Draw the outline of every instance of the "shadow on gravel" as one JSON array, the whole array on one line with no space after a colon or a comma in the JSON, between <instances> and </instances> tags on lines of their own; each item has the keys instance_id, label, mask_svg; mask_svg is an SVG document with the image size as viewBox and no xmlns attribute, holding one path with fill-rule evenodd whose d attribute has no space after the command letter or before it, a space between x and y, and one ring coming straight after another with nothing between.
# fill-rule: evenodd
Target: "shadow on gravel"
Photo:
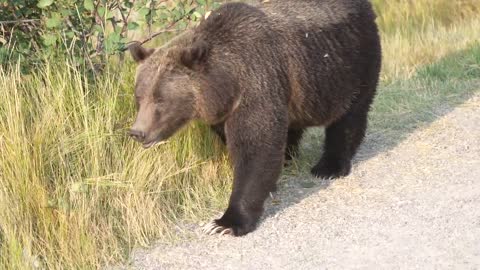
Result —
<instances>
[{"instance_id":1,"label":"shadow on gravel","mask_svg":"<svg viewBox=\"0 0 480 270\"><path fill-rule=\"evenodd\" d=\"M380 86L370 114L368 131L365 140L355 158L353 166L353 171L358 164L379 154L391 150L418 128L424 127L447 114L464 102L476 92L480 90L480 43L469 48L449 55L436 63L423 67L411 78L407 80L399 80ZM322 128L314 128L309 131L303 140L300 154L298 158L290 167L285 170L284 175L279 183L279 190L266 205L264 219L299 202L310 195L328 187L335 180L318 180L307 173L320 157L324 137Z\"/></svg>"}]
</instances>

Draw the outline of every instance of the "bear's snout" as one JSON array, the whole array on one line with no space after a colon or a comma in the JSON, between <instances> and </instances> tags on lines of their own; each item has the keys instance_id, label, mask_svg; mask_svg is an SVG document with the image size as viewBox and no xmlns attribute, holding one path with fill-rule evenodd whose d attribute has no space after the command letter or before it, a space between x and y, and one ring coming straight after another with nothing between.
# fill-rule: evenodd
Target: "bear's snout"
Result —
<instances>
[{"instance_id":1,"label":"bear's snout","mask_svg":"<svg viewBox=\"0 0 480 270\"><path fill-rule=\"evenodd\" d=\"M136 141L142 143L144 142L146 137L145 132L138 130L134 129L130 129L128 133L129 136Z\"/></svg>"}]
</instances>

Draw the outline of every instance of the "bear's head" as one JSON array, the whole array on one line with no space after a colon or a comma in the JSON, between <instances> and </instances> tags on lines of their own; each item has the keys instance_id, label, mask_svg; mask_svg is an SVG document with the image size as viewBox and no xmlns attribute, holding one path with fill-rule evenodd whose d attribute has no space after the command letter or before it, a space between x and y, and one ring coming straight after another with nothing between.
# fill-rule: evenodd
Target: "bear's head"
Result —
<instances>
[{"instance_id":1,"label":"bear's head","mask_svg":"<svg viewBox=\"0 0 480 270\"><path fill-rule=\"evenodd\" d=\"M154 49L147 49L138 44L129 45L129 50L134 60L138 63L135 84L135 97L137 108L137 114L135 122L129 132L131 137L142 144L144 148L149 148L162 141L167 139L188 122L196 117L196 102L199 89L198 82L193 77L206 59L208 52L208 46L203 42L194 42L187 46L177 46Z\"/></svg>"}]
</instances>

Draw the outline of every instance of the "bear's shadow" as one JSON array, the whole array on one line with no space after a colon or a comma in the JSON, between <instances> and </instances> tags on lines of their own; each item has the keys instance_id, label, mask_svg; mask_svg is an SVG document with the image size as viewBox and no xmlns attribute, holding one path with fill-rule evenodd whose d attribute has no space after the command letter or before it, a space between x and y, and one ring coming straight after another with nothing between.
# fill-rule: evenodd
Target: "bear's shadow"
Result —
<instances>
[{"instance_id":1,"label":"bear's shadow","mask_svg":"<svg viewBox=\"0 0 480 270\"><path fill-rule=\"evenodd\" d=\"M385 85L379 87L377 96L373 106L368 130L363 143L353 161L352 171L361 163L381 153L391 150L416 130L425 126L446 115L468 99L475 91L480 90L479 84L465 84L465 88L454 90L456 98L452 99L452 93L448 91L454 88L446 88L433 95L425 95L418 91L418 97L413 97L414 102L421 102L419 107L411 106L412 110L407 113L386 114L382 115L380 110L376 108L376 103L385 104L386 99L391 99L391 91L396 89L403 92L402 87L413 89L424 90L425 83L434 88L440 83L445 83L445 77L455 80L465 80L474 79L472 75L467 72L458 74L460 70L454 70L454 74L449 74L446 69L436 73L435 68L439 69L446 68L452 61L461 63L462 58L467 58L473 53L469 48L447 56L435 63L419 70L415 76L410 79ZM278 190L267 202L265 206L265 212L260 222L261 223L269 217L274 216L283 210L300 202L311 195L329 187L336 179L318 179L307 173L313 165L315 165L322 153L324 135L323 128L312 128L306 134L302 141L299 155L290 166L285 168L284 173L278 184ZM408 101L412 101L411 95L402 99L401 97L395 102L389 103L390 111L402 111Z\"/></svg>"}]
</instances>

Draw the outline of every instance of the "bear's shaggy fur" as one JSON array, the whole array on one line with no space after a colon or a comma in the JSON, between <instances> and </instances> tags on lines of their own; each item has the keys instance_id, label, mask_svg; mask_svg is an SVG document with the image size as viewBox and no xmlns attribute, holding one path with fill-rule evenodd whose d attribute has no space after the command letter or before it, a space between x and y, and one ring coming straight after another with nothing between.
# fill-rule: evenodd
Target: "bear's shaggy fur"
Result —
<instances>
[{"instance_id":1,"label":"bear's shaggy fur","mask_svg":"<svg viewBox=\"0 0 480 270\"><path fill-rule=\"evenodd\" d=\"M229 205L224 215L206 228L208 232L230 233L237 236L246 234L254 229L262 213L264 202L270 192L275 190L285 159L294 155L305 128L313 126L326 126L326 138L323 155L311 171L315 176L329 178L341 177L349 174L353 157L364 136L367 124L367 114L375 94L381 65L381 47L373 10L368 0L271 0L257 6L240 3L231 3L221 6L195 28L187 31L164 46L155 50L133 45L130 50L135 60L139 62L135 91L138 108L137 120L129 133L147 148L169 137L190 120L199 119L211 125L226 143L234 166L234 183Z\"/></svg>"}]
</instances>

